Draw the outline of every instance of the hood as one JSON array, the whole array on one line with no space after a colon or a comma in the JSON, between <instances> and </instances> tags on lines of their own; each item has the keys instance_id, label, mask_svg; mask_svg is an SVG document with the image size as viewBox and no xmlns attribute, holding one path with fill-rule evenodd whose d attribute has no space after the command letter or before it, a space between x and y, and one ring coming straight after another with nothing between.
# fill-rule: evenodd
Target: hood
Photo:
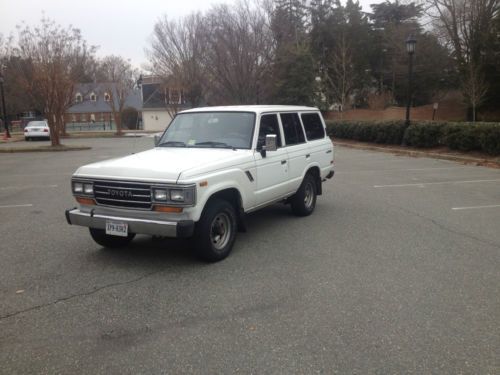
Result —
<instances>
[{"instance_id":1,"label":"hood","mask_svg":"<svg viewBox=\"0 0 500 375\"><path fill-rule=\"evenodd\" d=\"M225 164L233 160L233 162L239 159L244 155L248 156L249 150L240 150L209 148L188 148L166 147L158 147L153 149L135 154L90 164L81 167L75 172L75 176L87 177L116 179L160 181L165 182L176 182L182 172L195 168L206 168L209 170L216 167L221 163Z\"/></svg>"}]
</instances>

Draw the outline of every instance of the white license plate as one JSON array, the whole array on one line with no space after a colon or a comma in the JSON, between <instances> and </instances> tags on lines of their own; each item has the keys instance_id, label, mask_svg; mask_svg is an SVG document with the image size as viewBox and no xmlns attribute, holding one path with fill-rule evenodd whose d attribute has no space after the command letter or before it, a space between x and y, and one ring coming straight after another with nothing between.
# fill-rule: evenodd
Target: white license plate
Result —
<instances>
[{"instance_id":1,"label":"white license plate","mask_svg":"<svg viewBox=\"0 0 500 375\"><path fill-rule=\"evenodd\" d=\"M128 224L126 223L110 221L106 221L106 234L110 235L127 237L128 235Z\"/></svg>"}]
</instances>

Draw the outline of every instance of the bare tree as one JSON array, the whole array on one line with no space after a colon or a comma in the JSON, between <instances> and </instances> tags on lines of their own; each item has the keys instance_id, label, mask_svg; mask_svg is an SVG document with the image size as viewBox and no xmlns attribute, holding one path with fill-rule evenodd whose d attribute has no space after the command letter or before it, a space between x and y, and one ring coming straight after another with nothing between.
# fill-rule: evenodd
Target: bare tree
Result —
<instances>
[{"instance_id":1,"label":"bare tree","mask_svg":"<svg viewBox=\"0 0 500 375\"><path fill-rule=\"evenodd\" d=\"M205 74L202 59L206 49L204 41L204 22L201 13L194 13L178 21L171 21L165 16L157 22L154 28L153 35L150 47L146 51L151 64L150 70L156 75L162 78L165 83L171 84L173 80L176 86L182 87L185 96L192 106L197 107L202 101L205 82ZM174 108L168 109L174 111ZM168 89L165 85L164 89Z\"/></svg>"},{"instance_id":2,"label":"bare tree","mask_svg":"<svg viewBox=\"0 0 500 375\"><path fill-rule=\"evenodd\" d=\"M463 93L472 107L474 120L477 105L480 105L487 93L488 85L485 84L483 73L484 69L484 58L489 48L489 41L497 39L494 23L500 12L500 0L422 0L428 5L427 14L433 19L436 31L443 41L449 45L457 62L462 84Z\"/></svg>"},{"instance_id":3,"label":"bare tree","mask_svg":"<svg viewBox=\"0 0 500 375\"><path fill-rule=\"evenodd\" d=\"M207 52L205 56L205 66L212 90L209 94L213 102L241 104L259 103L266 95L264 90L267 86L267 81L270 74L275 47L275 41L270 26L269 13L258 3L253 5L243 0L230 7L226 5L214 6L206 17Z\"/></svg>"},{"instance_id":4,"label":"bare tree","mask_svg":"<svg viewBox=\"0 0 500 375\"><path fill-rule=\"evenodd\" d=\"M100 63L100 73L105 80L102 84L100 94L108 97L105 100L111 110L116 126L116 133L121 135L122 131L121 120L123 111L127 100L136 86L136 82L135 78L139 75L133 68L128 60L118 56L111 55L102 59Z\"/></svg>"},{"instance_id":5,"label":"bare tree","mask_svg":"<svg viewBox=\"0 0 500 375\"><path fill-rule=\"evenodd\" d=\"M467 71L465 75L462 80L462 90L464 95L472 109L472 119L474 123L476 120L476 111L478 106L481 105L484 100L488 90L488 85L481 71L473 64L469 64Z\"/></svg>"},{"instance_id":6,"label":"bare tree","mask_svg":"<svg viewBox=\"0 0 500 375\"><path fill-rule=\"evenodd\" d=\"M83 39L79 30L71 27L64 28L49 19L43 18L40 26L33 28L29 26L19 30L18 39L18 45L12 52L25 63L20 65L18 71L20 81L27 95L42 102L44 115L47 119L51 133L51 141L53 147L60 144L59 134L64 132L64 113L74 103L75 85L80 79L80 75L87 60L95 51L95 47L89 47Z\"/></svg>"},{"instance_id":7,"label":"bare tree","mask_svg":"<svg viewBox=\"0 0 500 375\"><path fill-rule=\"evenodd\" d=\"M344 32L339 39L339 41L331 57L331 63L325 70L325 75L328 82L331 87L334 100L342 106L342 112L349 101L349 97L351 94L354 87L354 73L353 60L350 46L346 39Z\"/></svg>"}]
</instances>

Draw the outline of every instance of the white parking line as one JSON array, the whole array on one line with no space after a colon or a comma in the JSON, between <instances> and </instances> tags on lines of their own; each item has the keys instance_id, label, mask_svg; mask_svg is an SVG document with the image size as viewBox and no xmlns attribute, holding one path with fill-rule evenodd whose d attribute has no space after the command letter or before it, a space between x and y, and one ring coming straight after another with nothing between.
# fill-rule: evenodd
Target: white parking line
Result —
<instances>
[{"instance_id":1,"label":"white parking line","mask_svg":"<svg viewBox=\"0 0 500 375\"><path fill-rule=\"evenodd\" d=\"M465 167L461 166L459 167L436 167L420 168L398 169L379 169L351 171L337 171L334 173L343 174L368 173L393 172L422 171L443 170L456 169L461 169Z\"/></svg>"},{"instance_id":2,"label":"white parking line","mask_svg":"<svg viewBox=\"0 0 500 375\"><path fill-rule=\"evenodd\" d=\"M26 185L24 186L14 186L4 187L0 187L0 190L9 190L17 189L36 188L55 188L59 186L57 185Z\"/></svg>"},{"instance_id":3,"label":"white parking line","mask_svg":"<svg viewBox=\"0 0 500 375\"><path fill-rule=\"evenodd\" d=\"M452 184L457 184L474 183L491 182L495 182L500 181L500 179L491 179L489 180L474 180L452 181L433 182L421 183L402 184L382 185L374 185L374 188L400 187L414 187L412 186L420 187L424 187L427 185L431 185Z\"/></svg>"},{"instance_id":4,"label":"white parking line","mask_svg":"<svg viewBox=\"0 0 500 375\"><path fill-rule=\"evenodd\" d=\"M34 205L32 204L19 204L15 205L6 205L0 206L0 210L2 208L9 208L26 207L31 207Z\"/></svg>"},{"instance_id":5,"label":"white parking line","mask_svg":"<svg viewBox=\"0 0 500 375\"><path fill-rule=\"evenodd\" d=\"M496 204L498 205L491 205L477 206L459 207L453 207L452 210L462 210L477 209L492 208L496 208L500 207L500 204Z\"/></svg>"}]
</instances>

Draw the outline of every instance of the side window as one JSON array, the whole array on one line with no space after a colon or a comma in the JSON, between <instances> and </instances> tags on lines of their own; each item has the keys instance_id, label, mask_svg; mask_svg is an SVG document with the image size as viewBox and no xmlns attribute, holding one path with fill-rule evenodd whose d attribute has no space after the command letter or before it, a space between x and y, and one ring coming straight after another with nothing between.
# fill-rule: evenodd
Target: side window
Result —
<instances>
[{"instance_id":1,"label":"side window","mask_svg":"<svg viewBox=\"0 0 500 375\"><path fill-rule=\"evenodd\" d=\"M285 141L287 145L292 145L305 142L305 139L301 124L297 113L284 113L280 115L281 119L285 137Z\"/></svg>"},{"instance_id":2,"label":"side window","mask_svg":"<svg viewBox=\"0 0 500 375\"><path fill-rule=\"evenodd\" d=\"M262 115L260 121L259 133L258 138L257 149L261 149L265 144L265 139L267 134L273 134L277 135L277 146L278 148L282 146L281 142L281 138L279 125L277 115L275 114L268 114L266 115Z\"/></svg>"},{"instance_id":3,"label":"side window","mask_svg":"<svg viewBox=\"0 0 500 375\"><path fill-rule=\"evenodd\" d=\"M303 123L307 139L310 140L320 139L325 137L325 133L323 125L319 114L315 113L305 113L300 115Z\"/></svg>"}]
</instances>

